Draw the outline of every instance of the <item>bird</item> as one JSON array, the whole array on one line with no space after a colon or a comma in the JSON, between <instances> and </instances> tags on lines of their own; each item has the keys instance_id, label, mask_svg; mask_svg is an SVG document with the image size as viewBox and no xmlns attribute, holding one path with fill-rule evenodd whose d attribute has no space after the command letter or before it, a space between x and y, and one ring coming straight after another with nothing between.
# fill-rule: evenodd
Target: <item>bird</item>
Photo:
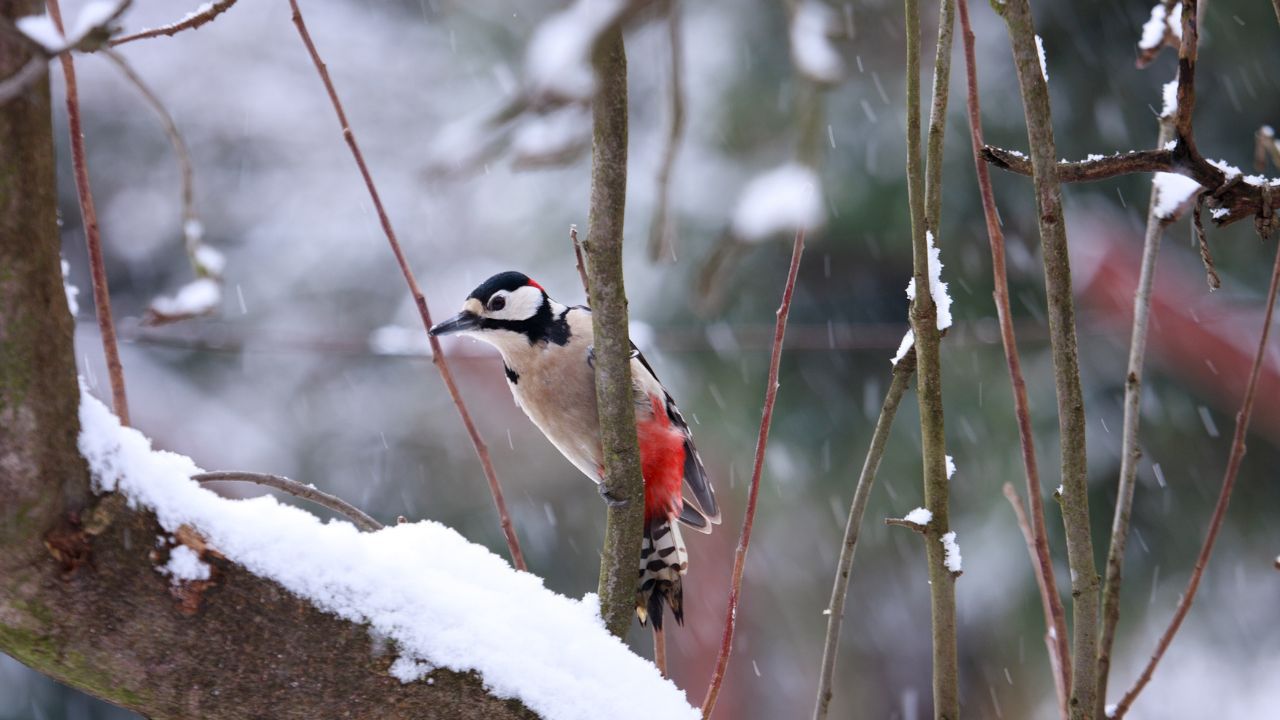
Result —
<instances>
[{"instance_id":1,"label":"bird","mask_svg":"<svg viewBox=\"0 0 1280 720\"><path fill-rule=\"evenodd\" d=\"M598 485L602 496L610 505L619 502L606 491L595 385L592 315L588 306L567 306L552 299L541 285L518 271L505 271L488 278L468 295L460 312L428 330L433 337L462 333L492 345L501 354L506 380L518 406L570 463ZM637 431L644 484L644 525L636 599L636 614L642 625L650 621L657 630L662 630L665 604L678 625L684 625L683 577L688 571L688 555L679 526L708 534L721 520L713 486L694 445L692 433L671 396L639 350L632 343L631 366Z\"/></svg>"}]
</instances>

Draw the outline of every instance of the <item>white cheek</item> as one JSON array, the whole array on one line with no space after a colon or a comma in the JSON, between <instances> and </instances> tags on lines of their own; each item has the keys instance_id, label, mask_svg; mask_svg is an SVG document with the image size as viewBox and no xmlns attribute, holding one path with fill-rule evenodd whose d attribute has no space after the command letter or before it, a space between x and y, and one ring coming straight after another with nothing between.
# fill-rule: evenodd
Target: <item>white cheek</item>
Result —
<instances>
[{"instance_id":1,"label":"white cheek","mask_svg":"<svg viewBox=\"0 0 1280 720\"><path fill-rule=\"evenodd\" d=\"M486 312L486 317L501 320L523 320L533 317L541 306L543 301L543 296L541 291L531 286L524 286L505 296L506 305L502 310Z\"/></svg>"}]
</instances>

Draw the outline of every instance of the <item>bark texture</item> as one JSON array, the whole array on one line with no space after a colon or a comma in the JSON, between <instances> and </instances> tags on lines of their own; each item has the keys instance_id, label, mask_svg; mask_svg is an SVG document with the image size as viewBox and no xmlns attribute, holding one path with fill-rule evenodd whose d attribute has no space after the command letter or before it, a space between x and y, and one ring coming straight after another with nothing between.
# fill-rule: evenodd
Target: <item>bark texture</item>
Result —
<instances>
[{"instance_id":1,"label":"bark texture","mask_svg":"<svg viewBox=\"0 0 1280 720\"><path fill-rule=\"evenodd\" d=\"M386 672L397 650L360 627L323 613L272 583L211 554L205 557L215 570L209 583L175 588L155 570L168 556L154 541L163 532L152 515L127 510L119 497L96 498L90 494L88 470L77 449L79 396L72 343L73 326L61 281L49 85L46 78L0 109L0 651L55 679L151 718L432 718L447 719L530 718L534 715L517 702L491 697L477 675L435 671L432 682L402 684ZM6 35L0 35L0 76L6 76L26 60L25 51ZM0 16L7 18L40 12L41 3L0 1Z\"/></svg>"},{"instance_id":2,"label":"bark texture","mask_svg":"<svg viewBox=\"0 0 1280 720\"><path fill-rule=\"evenodd\" d=\"M627 303L622 262L623 227L625 214L628 133L627 62L621 27L614 27L601 37L594 56L597 90L593 102L593 137L591 190L588 237L586 247L593 325L597 400L605 472L602 487L614 501L608 508L599 584L601 613L610 632L623 638L631 625L636 595L636 573L643 530L644 489L635 421L635 403L631 377Z\"/></svg>"}]
</instances>

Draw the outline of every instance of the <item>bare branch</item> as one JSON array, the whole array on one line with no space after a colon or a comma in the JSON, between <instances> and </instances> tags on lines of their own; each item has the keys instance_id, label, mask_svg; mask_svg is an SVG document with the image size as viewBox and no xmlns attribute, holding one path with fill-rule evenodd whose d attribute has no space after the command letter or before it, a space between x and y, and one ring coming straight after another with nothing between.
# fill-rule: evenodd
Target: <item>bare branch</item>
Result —
<instances>
[{"instance_id":1,"label":"bare branch","mask_svg":"<svg viewBox=\"0 0 1280 720\"><path fill-rule=\"evenodd\" d=\"M0 81L0 106L23 94L47 73L49 59L41 55L33 55L18 71Z\"/></svg>"},{"instance_id":2,"label":"bare branch","mask_svg":"<svg viewBox=\"0 0 1280 720\"><path fill-rule=\"evenodd\" d=\"M428 306L396 235L354 134L349 125L342 105L326 67L319 55L304 22L297 0L289 0L293 12L292 19L324 85L342 130L343 136L360 171L386 237L417 307L425 332L433 325ZM433 360L468 432L487 479L514 566L523 571L527 569L519 542L509 516L502 491L486 446L475 425L457 387L440 346L439 339L428 334Z\"/></svg>"},{"instance_id":3,"label":"bare branch","mask_svg":"<svg viewBox=\"0 0 1280 720\"><path fill-rule=\"evenodd\" d=\"M1142 455L1138 435L1141 412L1141 393L1152 291L1161 239L1169 221L1157 213L1159 191L1153 183L1149 202L1138 286L1135 291L1132 329L1125 388L1121 459L1116 501L1102 597L1102 622L1098 649L1096 715L1103 718L1113 648L1119 621L1124 559L1139 461ZM1161 146L1173 136L1172 123L1167 119L1161 119L1157 146ZM1196 203L1196 217L1198 226L1200 202Z\"/></svg>"},{"instance_id":4,"label":"bare branch","mask_svg":"<svg viewBox=\"0 0 1280 720\"><path fill-rule=\"evenodd\" d=\"M744 520L735 555L724 629L714 671L702 707L702 718L706 720L711 717L721 688L732 648L745 563L752 532L757 505L765 455L777 393L780 363L787 322L805 241L805 230L802 228L796 232L788 275L777 314L768 377L753 464L753 468Z\"/></svg>"},{"instance_id":5,"label":"bare branch","mask_svg":"<svg viewBox=\"0 0 1280 720\"><path fill-rule=\"evenodd\" d=\"M922 535L926 535L927 526L902 518L885 518L883 522L887 526L900 527L905 528Z\"/></svg>"},{"instance_id":6,"label":"bare branch","mask_svg":"<svg viewBox=\"0 0 1280 720\"><path fill-rule=\"evenodd\" d=\"M575 255L575 264L583 289L585 297L590 298L590 292L588 275L585 266L582 243L579 239L577 225L570 225L569 236Z\"/></svg>"},{"instance_id":7,"label":"bare branch","mask_svg":"<svg viewBox=\"0 0 1280 720\"><path fill-rule=\"evenodd\" d=\"M1050 658L1062 717L1067 717L1067 690L1070 686L1070 657L1064 607L1058 594L1048 540L1037 457L1031 423L1029 403L1010 308L1004 235L1001 228L988 168L982 158L984 147L974 45L975 41L969 20L967 0L958 0L966 67L968 112L975 166L992 256L994 297L1006 362L1010 376L1022 458L1031 513L1031 521L1025 534L1030 536L1029 544L1045 617Z\"/></svg>"},{"instance_id":8,"label":"bare branch","mask_svg":"<svg viewBox=\"0 0 1280 720\"><path fill-rule=\"evenodd\" d=\"M185 30L196 29L211 21L234 5L237 0L217 0L199 12L190 13L179 21L156 28L146 30L111 40L109 44L112 48L133 41L163 36L173 36Z\"/></svg>"},{"instance_id":9,"label":"bare branch","mask_svg":"<svg viewBox=\"0 0 1280 720\"><path fill-rule=\"evenodd\" d=\"M1172 150L1145 150L1123 153L1079 162L1060 162L1056 164L1057 175L1060 182L1089 182L1103 180L1128 174L1159 171L1174 172ZM988 145L981 148L980 158L1001 169L1028 176L1032 175L1032 163L1025 154Z\"/></svg>"},{"instance_id":10,"label":"bare branch","mask_svg":"<svg viewBox=\"0 0 1280 720\"><path fill-rule=\"evenodd\" d=\"M661 675L665 678L669 677L668 671L665 634L663 630L655 625L652 628L652 633L654 644L654 663Z\"/></svg>"},{"instance_id":11,"label":"bare branch","mask_svg":"<svg viewBox=\"0 0 1280 720\"><path fill-rule=\"evenodd\" d=\"M656 200L650 223L649 249L650 259L656 262L665 257L674 262L676 258L676 233L674 220L669 212L672 174L684 131L685 121L683 71L683 41L681 35L681 18L679 0L669 0L667 24L670 55L670 71L669 86L670 114L667 137L656 181Z\"/></svg>"},{"instance_id":12,"label":"bare branch","mask_svg":"<svg viewBox=\"0 0 1280 720\"><path fill-rule=\"evenodd\" d=\"M113 409L123 425L130 424L125 382L110 302L109 290L95 205L89 180L74 61L69 52L59 56L64 75L70 142L75 180L89 256L91 281L98 324L112 391ZM58 0L46 0L49 13L59 32L65 34Z\"/></svg>"},{"instance_id":13,"label":"bare branch","mask_svg":"<svg viewBox=\"0 0 1280 720\"><path fill-rule=\"evenodd\" d=\"M825 720L833 694L833 683L846 597L851 579L851 572L863 517L899 404L908 386L916 364L914 346L894 367L890 386L886 393L867 454L856 486L847 521L831 597L827 609L828 620L813 720Z\"/></svg>"},{"instance_id":14,"label":"bare branch","mask_svg":"<svg viewBox=\"0 0 1280 720\"><path fill-rule=\"evenodd\" d=\"M1122 718L1151 678L1156 668L1190 609L1224 520L1230 498L1246 449L1246 439L1261 370L1266 357L1267 345L1278 290L1280 286L1280 244L1278 246L1266 302L1266 308L1256 353L1236 422L1230 453L1219 496L1187 587L1181 597L1169 625L1161 636L1151 658L1134 684L1124 695L1112 716L1116 720Z\"/></svg>"},{"instance_id":15,"label":"bare branch","mask_svg":"<svg viewBox=\"0 0 1280 720\"><path fill-rule=\"evenodd\" d=\"M200 233L192 231L192 227L198 227L199 218L195 208L194 193L194 172L189 150L172 116L156 94L150 89L123 56L109 47L103 49L102 54L116 66L130 84L134 86L159 117L167 138L173 148L179 167L181 182L182 224L186 250L194 273L199 277L210 277L216 275L199 260L198 253L201 237Z\"/></svg>"},{"instance_id":16,"label":"bare branch","mask_svg":"<svg viewBox=\"0 0 1280 720\"><path fill-rule=\"evenodd\" d=\"M1030 556L1042 602L1047 630L1045 638L1061 716L1068 716L1067 700L1070 686L1069 667L1070 658L1064 635L1065 631L1059 627L1065 625L1062 607L1059 601L1055 611L1048 599L1057 597L1056 587L1046 586L1046 579L1052 580L1053 576L1050 563L1048 574L1045 570L1046 556L1041 556L1039 540L1021 500L1013 484L1006 482L1002 487L1003 493L1012 507L1017 522Z\"/></svg>"},{"instance_id":17,"label":"bare branch","mask_svg":"<svg viewBox=\"0 0 1280 720\"><path fill-rule=\"evenodd\" d=\"M1062 483L1065 491L1061 502L1072 580L1073 610L1073 641L1070 710L1072 720L1082 720L1093 715L1096 695L1097 629L1099 606L1099 579L1094 560L1088 508L1088 495L1085 415L1075 328L1075 315L1065 221L1055 160L1056 154L1048 90L1040 62L1029 0L1009 0L1003 7L1022 96L1030 147L1043 259L1060 430Z\"/></svg>"},{"instance_id":18,"label":"bare branch","mask_svg":"<svg viewBox=\"0 0 1280 720\"><path fill-rule=\"evenodd\" d=\"M228 481L252 483L272 488L315 503L347 517L360 529L369 532L380 530L383 525L359 509L338 497L319 490L313 486L304 484L286 477L269 474L234 471L215 471L196 475L191 478L201 483Z\"/></svg>"}]
</instances>

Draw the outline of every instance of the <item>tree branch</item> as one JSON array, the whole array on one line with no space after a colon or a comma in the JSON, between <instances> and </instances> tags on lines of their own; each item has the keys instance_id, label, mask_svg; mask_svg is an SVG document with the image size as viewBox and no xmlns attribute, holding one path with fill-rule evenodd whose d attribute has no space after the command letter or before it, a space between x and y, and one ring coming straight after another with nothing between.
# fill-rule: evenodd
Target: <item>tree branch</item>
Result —
<instances>
[{"instance_id":1,"label":"tree branch","mask_svg":"<svg viewBox=\"0 0 1280 720\"><path fill-rule=\"evenodd\" d=\"M608 507L599 583L601 613L610 632L622 638L631 625L636 603L636 571L643 529L644 486L638 445L630 363L631 354L622 255L625 208L628 134L627 61L621 27L614 26L603 35L592 58L598 87L592 101L593 131L591 187L588 238L585 246L594 338L596 392L603 456L602 489L619 502Z\"/></svg>"},{"instance_id":2,"label":"tree branch","mask_svg":"<svg viewBox=\"0 0 1280 720\"><path fill-rule=\"evenodd\" d=\"M1151 658L1139 677L1117 705L1112 717L1117 720L1125 715L1138 695L1150 680L1156 667L1166 651L1190 609L1224 520L1230 498L1246 449L1246 439L1261 369L1266 357L1267 345L1278 290L1280 286L1280 246L1278 246L1266 302L1266 309L1257 349L1240 409L1236 417L1236 424L1229 457L1220 492L1208 529L1186 589L1182 595L1169 625L1161 636Z\"/></svg>"},{"instance_id":3,"label":"tree branch","mask_svg":"<svg viewBox=\"0 0 1280 720\"><path fill-rule=\"evenodd\" d=\"M1010 308L1004 237L996 207L988 168L981 158L984 147L974 45L975 41L968 14L967 0L958 0L966 67L968 115L975 166L992 256L994 297L1006 361L1010 377L1031 516L1026 532L1045 617L1051 662L1061 715L1067 717L1067 690L1070 686L1070 657L1065 613L1055 580L1042 499L1042 490L1031 423L1030 410Z\"/></svg>"},{"instance_id":4,"label":"tree branch","mask_svg":"<svg viewBox=\"0 0 1280 720\"><path fill-rule=\"evenodd\" d=\"M846 600L861 524L900 401L908 386L916 364L914 347L893 367L891 383L886 393L851 503L830 600L826 612L828 618L813 720L826 720L833 695L833 681Z\"/></svg>"},{"instance_id":5,"label":"tree branch","mask_svg":"<svg viewBox=\"0 0 1280 720\"><path fill-rule=\"evenodd\" d=\"M64 75L70 142L75 180L89 256L91 281L95 307L112 393L113 408L123 425L130 425L129 411L124 377L110 302L109 290L95 205L89 181L74 62L70 52L64 52L59 57ZM65 35L58 0L47 0L48 11L59 32Z\"/></svg>"},{"instance_id":6,"label":"tree branch","mask_svg":"<svg viewBox=\"0 0 1280 720\"><path fill-rule=\"evenodd\" d=\"M937 309L930 280L928 232L937 237L937 228L928 224L940 216L942 145L946 100L941 96L949 90L950 61L954 11L949 8L952 0L944 0L940 8L939 40L934 73L933 116L930 123L928 156L922 167L920 140L920 24L918 0L906 0L907 53L907 166L909 203L911 212L913 272L916 292L909 312L918 363L918 399L920 416L925 507L932 513L932 520L924 530L930 585L933 654L932 661L934 716L937 720L956 720L959 716L959 702L955 596L955 576L946 566L942 537L949 532L949 488L946 472L945 431L941 389L940 338Z\"/></svg>"},{"instance_id":7,"label":"tree branch","mask_svg":"<svg viewBox=\"0 0 1280 720\"><path fill-rule=\"evenodd\" d=\"M237 0L218 0L211 3L201 11L190 13L181 20L161 27L146 30L111 40L109 44L112 48L133 41L163 36L173 36L185 30L196 29L211 21L234 5Z\"/></svg>"},{"instance_id":8,"label":"tree branch","mask_svg":"<svg viewBox=\"0 0 1280 720\"><path fill-rule=\"evenodd\" d=\"M776 321L770 359L769 372L754 458L752 475L743 525L735 554L724 629L714 671L702 707L703 720L709 719L714 711L732 649L742 582L756 511L765 455L779 383L780 362L787 322L805 241L805 229L796 231L788 274L780 305L776 313Z\"/></svg>"},{"instance_id":9,"label":"tree branch","mask_svg":"<svg viewBox=\"0 0 1280 720\"><path fill-rule=\"evenodd\" d=\"M354 134L350 127L335 87L305 25L297 0L289 0L293 12L292 19L326 90L342 130L343 136L360 171L386 237L418 310L425 332L429 330L433 324L425 297L418 284L396 235ZM462 419L487 479L514 566L522 571L527 569L521 548L507 509L504 496L486 446L475 425L456 385L438 339L427 332L433 359L452 400Z\"/></svg>"},{"instance_id":10,"label":"tree branch","mask_svg":"<svg viewBox=\"0 0 1280 720\"><path fill-rule=\"evenodd\" d=\"M1031 153L1044 267L1061 441L1061 475L1064 488L1062 507L1072 577L1073 611L1073 647L1069 711L1074 720L1093 716L1096 693L1097 634L1099 577L1094 563L1089 521L1085 418L1075 328L1075 318L1065 222L1063 213L1047 83L1043 77L1028 0L1009 0L1003 7L1023 101Z\"/></svg>"},{"instance_id":11,"label":"tree branch","mask_svg":"<svg viewBox=\"0 0 1280 720\"><path fill-rule=\"evenodd\" d=\"M685 124L683 69L683 40L681 34L681 9L679 0L669 0L667 14L668 43L670 52L670 70L669 87L670 113L667 136L656 180L656 199L649 230L649 249L650 259L656 262L667 256L673 262L676 257L675 243L676 237L675 223L670 213L671 185L673 170L683 136Z\"/></svg>"},{"instance_id":12,"label":"tree branch","mask_svg":"<svg viewBox=\"0 0 1280 720\"><path fill-rule=\"evenodd\" d=\"M1164 230L1170 221L1157 215L1158 191L1153 183L1148 210L1139 280L1134 299L1134 313L1125 390L1120 473L1102 596L1101 629L1098 651L1096 717L1105 717L1105 703L1113 648L1120 614L1119 600L1122 582L1124 558L1136 481L1137 467L1142 454L1138 439L1141 410L1141 392L1152 291L1159 249ZM1161 118L1157 145L1161 146L1173 136L1172 124L1165 118Z\"/></svg>"},{"instance_id":13,"label":"tree branch","mask_svg":"<svg viewBox=\"0 0 1280 720\"><path fill-rule=\"evenodd\" d=\"M347 517L360 529L367 532L376 531L383 528L382 524L354 506L338 497L319 490L313 486L304 484L286 477L270 474L235 471L215 471L197 474L191 478L201 483L231 481L252 483L272 488L315 503Z\"/></svg>"}]
</instances>

